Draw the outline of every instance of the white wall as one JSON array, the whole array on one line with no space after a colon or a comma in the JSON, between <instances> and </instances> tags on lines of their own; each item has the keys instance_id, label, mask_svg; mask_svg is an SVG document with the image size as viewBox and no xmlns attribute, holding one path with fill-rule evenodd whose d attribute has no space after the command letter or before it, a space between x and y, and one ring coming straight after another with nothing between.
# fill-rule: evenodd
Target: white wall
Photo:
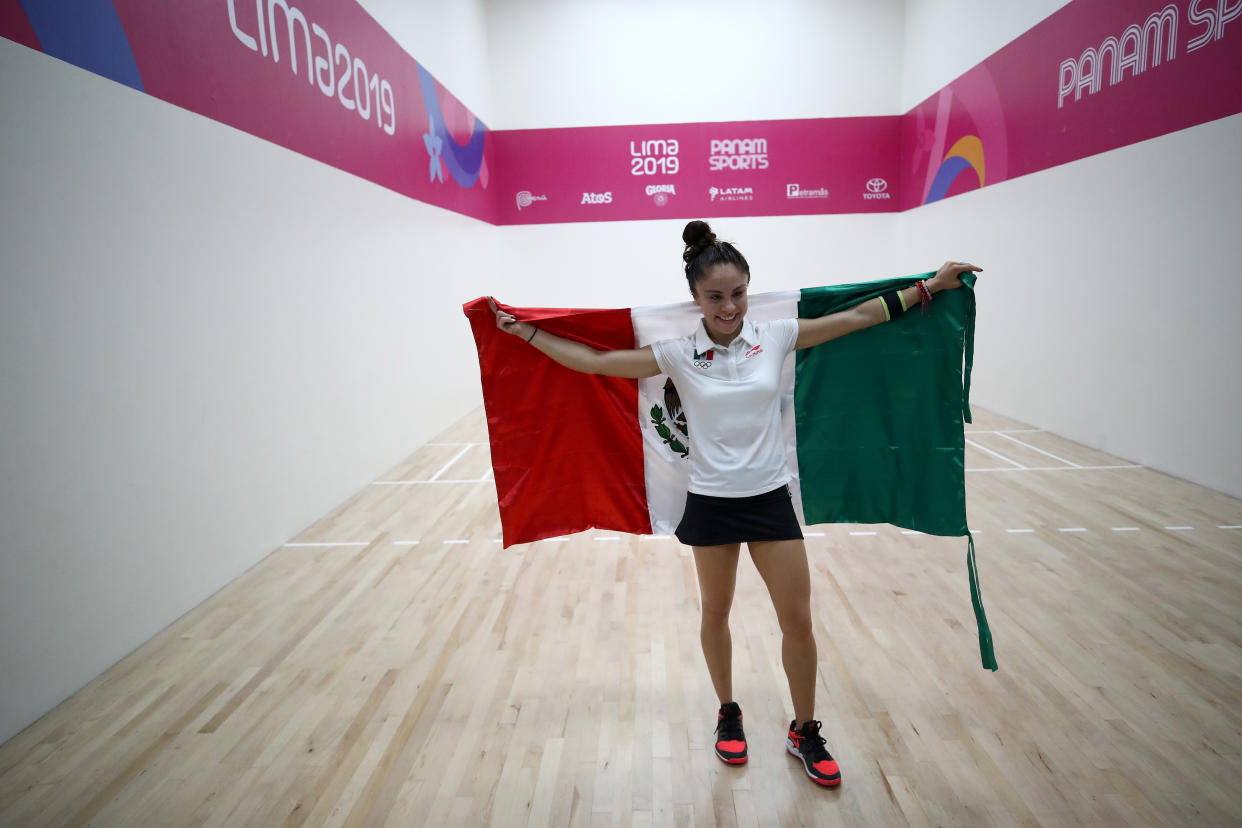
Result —
<instances>
[{"instance_id":1,"label":"white wall","mask_svg":"<svg viewBox=\"0 0 1242 828\"><path fill-rule=\"evenodd\" d=\"M481 401L473 344L459 304L483 291L478 274L494 271L492 226L418 202L0 38L0 257L0 631L0 741L5 740L357 491Z\"/></svg>"},{"instance_id":2,"label":"white wall","mask_svg":"<svg viewBox=\"0 0 1242 828\"><path fill-rule=\"evenodd\" d=\"M887 114L904 114L1026 31L1068 4L1069 0L929 0L905 0L904 35L902 46L902 72L898 107Z\"/></svg>"},{"instance_id":3,"label":"white wall","mask_svg":"<svg viewBox=\"0 0 1242 828\"><path fill-rule=\"evenodd\" d=\"M358 0L359 4L411 55L491 129L495 129L491 77L491 58L488 52L485 3L480 0Z\"/></svg>"},{"instance_id":4,"label":"white wall","mask_svg":"<svg viewBox=\"0 0 1242 828\"><path fill-rule=\"evenodd\" d=\"M902 214L898 231L905 264L922 261L939 249L948 258L966 258L986 268L979 284L973 399L983 406L1119 456L1242 498L1242 448L1237 440L1242 391L1235 362L1242 346L1236 311L1238 230L1242 225L1242 166L1235 160L1242 141L1242 114L1003 183Z\"/></svg>"},{"instance_id":5,"label":"white wall","mask_svg":"<svg viewBox=\"0 0 1242 828\"><path fill-rule=\"evenodd\" d=\"M1242 450L1235 438L1242 393L1228 366L1242 346L1233 300L1211 301L1234 294L1242 175L1236 148L1242 144L1242 116L1235 116L1033 174L902 214L897 220L901 270L933 257L970 259L987 269L980 283L973 398L981 405L1119 456L1242 498ZM910 0L907 9L903 111L918 103L1066 3L1057 0L1007 5L977 0ZM944 48L947 43L962 43L964 31L971 48Z\"/></svg>"},{"instance_id":6,"label":"white wall","mask_svg":"<svg viewBox=\"0 0 1242 828\"><path fill-rule=\"evenodd\" d=\"M486 0L487 31L497 129L508 129L896 114L901 79L900 64L904 3L899 0L766 0L716 0Z\"/></svg>"},{"instance_id":7,"label":"white wall","mask_svg":"<svg viewBox=\"0 0 1242 828\"><path fill-rule=\"evenodd\" d=\"M584 3L579 0L487 0L487 28L498 127L505 129L896 114L900 87L903 3L898 0L862 3L845 0L782 0L766 3L683 0ZM687 300L688 294L680 266L680 236L687 219L663 221L583 223L498 228L500 253L515 284L504 300L519 305L622 307ZM891 276L895 223L890 215L708 219L720 237L735 241L751 264L755 292Z\"/></svg>"}]
</instances>

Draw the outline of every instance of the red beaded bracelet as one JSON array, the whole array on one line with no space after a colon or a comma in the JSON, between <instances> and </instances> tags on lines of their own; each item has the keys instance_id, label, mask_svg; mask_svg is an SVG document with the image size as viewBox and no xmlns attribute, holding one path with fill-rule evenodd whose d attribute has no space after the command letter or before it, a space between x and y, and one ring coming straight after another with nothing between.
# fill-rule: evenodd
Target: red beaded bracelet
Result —
<instances>
[{"instance_id":1,"label":"red beaded bracelet","mask_svg":"<svg viewBox=\"0 0 1242 828\"><path fill-rule=\"evenodd\" d=\"M932 300L932 294L923 281L919 280L915 284L918 289L920 296L920 301L923 315L926 315L928 306Z\"/></svg>"}]
</instances>

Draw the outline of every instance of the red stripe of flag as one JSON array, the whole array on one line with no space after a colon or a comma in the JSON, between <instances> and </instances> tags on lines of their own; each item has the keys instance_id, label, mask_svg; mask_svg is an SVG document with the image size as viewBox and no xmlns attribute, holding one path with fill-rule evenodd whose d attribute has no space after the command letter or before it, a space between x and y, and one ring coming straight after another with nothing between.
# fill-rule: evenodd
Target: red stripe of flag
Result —
<instances>
[{"instance_id":1,"label":"red stripe of flag","mask_svg":"<svg viewBox=\"0 0 1242 828\"><path fill-rule=\"evenodd\" d=\"M642 437L637 420L637 380L583 374L561 366L515 336L500 331L484 297L463 305L477 344L493 465L504 536L504 546L568 534L595 527L639 534L651 533L645 486ZM541 330L604 350L636 347L629 309L594 310L499 307L521 320L536 323Z\"/></svg>"}]
</instances>

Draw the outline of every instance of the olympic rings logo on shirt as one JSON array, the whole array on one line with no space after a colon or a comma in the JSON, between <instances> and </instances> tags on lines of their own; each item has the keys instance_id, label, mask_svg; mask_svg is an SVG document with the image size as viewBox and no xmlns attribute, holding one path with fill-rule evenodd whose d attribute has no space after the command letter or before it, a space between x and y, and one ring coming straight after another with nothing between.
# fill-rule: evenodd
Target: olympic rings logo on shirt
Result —
<instances>
[{"instance_id":1,"label":"olympic rings logo on shirt","mask_svg":"<svg viewBox=\"0 0 1242 828\"><path fill-rule=\"evenodd\" d=\"M706 369L711 367L711 361L699 360L695 360L693 363L695 367L701 369Z\"/></svg>"}]
</instances>

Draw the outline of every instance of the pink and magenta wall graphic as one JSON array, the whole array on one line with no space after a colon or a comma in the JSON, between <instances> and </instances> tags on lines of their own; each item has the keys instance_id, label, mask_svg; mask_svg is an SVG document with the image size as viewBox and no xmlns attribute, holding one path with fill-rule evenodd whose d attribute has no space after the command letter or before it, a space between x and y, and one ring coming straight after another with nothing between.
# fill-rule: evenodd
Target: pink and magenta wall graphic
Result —
<instances>
[{"instance_id":1,"label":"pink and magenta wall graphic","mask_svg":"<svg viewBox=\"0 0 1242 828\"><path fill-rule=\"evenodd\" d=\"M349 0L197 0L193 3L147 0L0 0L0 35L164 100L273 142L416 199L494 223L496 198L490 186L491 148L486 127L395 42L360 6Z\"/></svg>"},{"instance_id":2,"label":"pink and magenta wall graphic","mask_svg":"<svg viewBox=\"0 0 1242 828\"><path fill-rule=\"evenodd\" d=\"M496 131L497 160L498 222L504 224L724 216L778 215L888 211L897 209L893 188L898 176L901 118L884 117Z\"/></svg>"},{"instance_id":3,"label":"pink and magenta wall graphic","mask_svg":"<svg viewBox=\"0 0 1242 828\"><path fill-rule=\"evenodd\" d=\"M0 0L0 35L431 204L500 225L670 218L885 212L905 210L1242 112L1242 0L1075 0L902 116L490 131L352 0L208 0L175 3L145 0Z\"/></svg>"}]
</instances>

